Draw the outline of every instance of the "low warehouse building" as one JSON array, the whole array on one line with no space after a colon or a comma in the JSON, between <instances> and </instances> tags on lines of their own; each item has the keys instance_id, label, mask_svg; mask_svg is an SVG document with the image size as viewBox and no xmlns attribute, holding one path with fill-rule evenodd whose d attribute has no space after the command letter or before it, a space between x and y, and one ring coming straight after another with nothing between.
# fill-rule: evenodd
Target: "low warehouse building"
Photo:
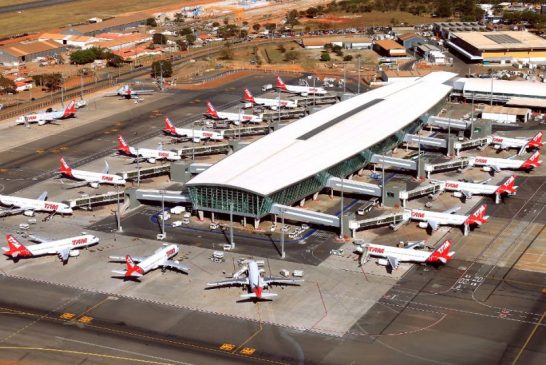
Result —
<instances>
[{"instance_id":1,"label":"low warehouse building","mask_svg":"<svg viewBox=\"0 0 546 365\"><path fill-rule=\"evenodd\" d=\"M446 43L451 49L460 54L467 60L471 62L494 63L509 63L520 60L528 62L537 61L546 61L546 40L529 32L521 31L500 31L496 32L454 32Z\"/></svg>"},{"instance_id":2,"label":"low warehouse building","mask_svg":"<svg viewBox=\"0 0 546 365\"><path fill-rule=\"evenodd\" d=\"M438 114L452 88L449 83L457 74L446 72L435 72L416 80L401 81L354 97L321 110L284 127L260 139L220 161L193 178L186 185L194 207L202 217L204 211L228 214L232 211L237 216L259 219L274 212L274 207L291 205L321 191L331 177L344 178L369 164L374 153L384 153L400 143L406 134L415 132L428 120L429 116Z\"/></svg>"},{"instance_id":3,"label":"low warehouse building","mask_svg":"<svg viewBox=\"0 0 546 365\"><path fill-rule=\"evenodd\" d=\"M9 44L0 48L0 63L7 64L12 64L32 61L40 57L55 57L66 50L66 46L51 40L45 41L32 41Z\"/></svg>"},{"instance_id":4,"label":"low warehouse building","mask_svg":"<svg viewBox=\"0 0 546 365\"><path fill-rule=\"evenodd\" d=\"M482 112L481 119L487 119L502 123L516 123L518 120L526 123L531 114L531 110L523 108L516 108L506 107L497 105L491 106L492 105L487 105L482 108Z\"/></svg>"},{"instance_id":5,"label":"low warehouse building","mask_svg":"<svg viewBox=\"0 0 546 365\"><path fill-rule=\"evenodd\" d=\"M390 39L385 39L377 41L373 44L373 49L381 55L389 57L395 57L406 56L406 51L404 47L395 41Z\"/></svg>"}]
</instances>

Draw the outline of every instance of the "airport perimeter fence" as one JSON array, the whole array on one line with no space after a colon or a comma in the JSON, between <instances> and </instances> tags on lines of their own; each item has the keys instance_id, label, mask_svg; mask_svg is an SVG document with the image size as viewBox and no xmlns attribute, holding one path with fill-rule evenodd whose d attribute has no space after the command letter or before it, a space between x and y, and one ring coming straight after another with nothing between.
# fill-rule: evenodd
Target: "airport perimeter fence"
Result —
<instances>
[{"instance_id":1,"label":"airport perimeter fence","mask_svg":"<svg viewBox=\"0 0 546 365\"><path fill-rule=\"evenodd\" d=\"M51 94L20 105L16 105L0 112L0 121L49 107L67 100L78 98L83 94L90 94L117 85L133 78L142 76L150 72L152 61L149 66L141 67L113 75L111 73L103 74L103 78L83 85L83 87L75 87L64 90L64 94L60 91ZM171 58L174 67L190 60L208 56L221 51L225 45L221 44L197 50L182 56L178 55ZM258 45L264 45L270 43L289 42L294 40L290 38L284 38L282 39L263 39L232 45L233 49L250 47ZM251 68L246 69L239 69L224 71L228 74L241 71L263 71ZM224 76L224 75L215 75L211 78L206 78L197 82L202 83ZM170 58L162 56L151 61L160 60L167 60ZM264 67L263 72L271 72L271 70L267 71ZM195 81L189 80L190 83Z\"/></svg>"}]
</instances>

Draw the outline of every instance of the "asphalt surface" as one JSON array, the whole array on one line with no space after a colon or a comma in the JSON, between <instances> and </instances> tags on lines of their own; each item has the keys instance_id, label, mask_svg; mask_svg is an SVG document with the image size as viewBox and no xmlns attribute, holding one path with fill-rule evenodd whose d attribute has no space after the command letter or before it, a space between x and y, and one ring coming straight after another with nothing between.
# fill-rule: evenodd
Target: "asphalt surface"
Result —
<instances>
[{"instance_id":1,"label":"asphalt surface","mask_svg":"<svg viewBox=\"0 0 546 365\"><path fill-rule=\"evenodd\" d=\"M0 13L6 13L20 11L28 10L38 8L47 7L76 1L78 0L39 0L21 4L8 5L0 7Z\"/></svg>"}]
</instances>

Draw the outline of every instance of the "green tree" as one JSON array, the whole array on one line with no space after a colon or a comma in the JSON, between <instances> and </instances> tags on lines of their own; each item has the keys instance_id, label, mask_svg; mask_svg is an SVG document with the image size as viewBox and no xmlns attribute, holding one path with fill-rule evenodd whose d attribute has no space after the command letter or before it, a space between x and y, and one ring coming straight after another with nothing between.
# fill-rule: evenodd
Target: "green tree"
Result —
<instances>
[{"instance_id":1,"label":"green tree","mask_svg":"<svg viewBox=\"0 0 546 365\"><path fill-rule=\"evenodd\" d=\"M327 62L331 60L331 58L328 52L322 52L320 57L320 61Z\"/></svg>"},{"instance_id":2,"label":"green tree","mask_svg":"<svg viewBox=\"0 0 546 365\"><path fill-rule=\"evenodd\" d=\"M180 39L176 41L177 46L180 51L186 51L188 48L188 43L187 45L186 41Z\"/></svg>"},{"instance_id":3,"label":"green tree","mask_svg":"<svg viewBox=\"0 0 546 365\"><path fill-rule=\"evenodd\" d=\"M76 64L84 64L93 62L97 59L101 59L103 55L104 51L103 49L95 47L91 47L91 48L83 50L79 50L74 52L70 54L70 59L71 63Z\"/></svg>"},{"instance_id":4,"label":"green tree","mask_svg":"<svg viewBox=\"0 0 546 365\"><path fill-rule=\"evenodd\" d=\"M151 17L146 19L146 25L152 27L157 27L157 23L155 19L156 18Z\"/></svg>"},{"instance_id":5,"label":"green tree","mask_svg":"<svg viewBox=\"0 0 546 365\"><path fill-rule=\"evenodd\" d=\"M173 72L172 68L172 64L171 61L165 60L159 60L161 61L156 61L152 63L151 70L152 68L151 76L154 78L160 77L161 75L164 77L171 77Z\"/></svg>"},{"instance_id":6,"label":"green tree","mask_svg":"<svg viewBox=\"0 0 546 365\"><path fill-rule=\"evenodd\" d=\"M318 9L314 7L311 7L306 10L306 16L310 18L315 18L318 14Z\"/></svg>"},{"instance_id":7,"label":"green tree","mask_svg":"<svg viewBox=\"0 0 546 365\"><path fill-rule=\"evenodd\" d=\"M284 56L284 60L289 62L291 61L295 61L299 59L299 52L290 50L292 51L290 51L286 52Z\"/></svg>"},{"instance_id":8,"label":"green tree","mask_svg":"<svg viewBox=\"0 0 546 365\"><path fill-rule=\"evenodd\" d=\"M352 55L346 55L345 57L344 55L343 61L347 62L352 61L353 57Z\"/></svg>"},{"instance_id":9,"label":"green tree","mask_svg":"<svg viewBox=\"0 0 546 365\"><path fill-rule=\"evenodd\" d=\"M152 38L153 42L153 44L158 44L163 45L167 43L167 37L164 35L160 33L155 33Z\"/></svg>"},{"instance_id":10,"label":"green tree","mask_svg":"<svg viewBox=\"0 0 546 365\"><path fill-rule=\"evenodd\" d=\"M15 93L16 91L16 86L15 82L1 75L0 76L0 92L1 94L10 93Z\"/></svg>"},{"instance_id":11,"label":"green tree","mask_svg":"<svg viewBox=\"0 0 546 365\"><path fill-rule=\"evenodd\" d=\"M451 17L452 13L452 5L450 1L446 1L440 0L437 5L436 12L437 16L446 18Z\"/></svg>"},{"instance_id":12,"label":"green tree","mask_svg":"<svg viewBox=\"0 0 546 365\"><path fill-rule=\"evenodd\" d=\"M252 25L252 29L256 32L258 32L260 30L261 26L259 23L256 23Z\"/></svg>"},{"instance_id":13,"label":"green tree","mask_svg":"<svg viewBox=\"0 0 546 365\"><path fill-rule=\"evenodd\" d=\"M183 28L179 31L180 36L181 35L185 35L194 33L190 27L185 27Z\"/></svg>"},{"instance_id":14,"label":"green tree","mask_svg":"<svg viewBox=\"0 0 546 365\"><path fill-rule=\"evenodd\" d=\"M212 23L212 26L215 27L219 27L220 25L220 23L216 21Z\"/></svg>"},{"instance_id":15,"label":"green tree","mask_svg":"<svg viewBox=\"0 0 546 365\"><path fill-rule=\"evenodd\" d=\"M225 46L220 52L219 60L232 60L234 56L233 51L229 45Z\"/></svg>"},{"instance_id":16,"label":"green tree","mask_svg":"<svg viewBox=\"0 0 546 365\"><path fill-rule=\"evenodd\" d=\"M294 9L287 13L287 24L294 26L295 25L299 24L298 18L298 14L299 15L297 10Z\"/></svg>"},{"instance_id":17,"label":"green tree","mask_svg":"<svg viewBox=\"0 0 546 365\"><path fill-rule=\"evenodd\" d=\"M121 56L114 54L110 54L108 58L107 59L107 64L109 67L113 67L116 68L122 66L123 62L123 58Z\"/></svg>"},{"instance_id":18,"label":"green tree","mask_svg":"<svg viewBox=\"0 0 546 365\"><path fill-rule=\"evenodd\" d=\"M185 38L186 38L186 42L190 45L193 45L195 42L197 38L194 34L187 34Z\"/></svg>"},{"instance_id":19,"label":"green tree","mask_svg":"<svg viewBox=\"0 0 546 365\"><path fill-rule=\"evenodd\" d=\"M54 73L50 74L46 74L34 75L31 77L37 86L41 86L51 90L51 89L55 89L59 88L62 83L62 75L59 73Z\"/></svg>"}]
</instances>

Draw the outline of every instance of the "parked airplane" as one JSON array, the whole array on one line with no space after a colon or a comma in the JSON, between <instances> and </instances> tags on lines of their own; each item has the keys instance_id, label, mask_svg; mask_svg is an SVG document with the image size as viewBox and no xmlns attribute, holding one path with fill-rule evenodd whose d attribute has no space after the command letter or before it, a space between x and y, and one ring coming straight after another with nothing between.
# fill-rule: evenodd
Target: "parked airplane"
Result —
<instances>
[{"instance_id":1,"label":"parked airplane","mask_svg":"<svg viewBox=\"0 0 546 365\"><path fill-rule=\"evenodd\" d=\"M515 195L517 190L518 186L514 186L515 180L515 175L511 175L502 185L490 185L482 183L472 183L456 181L450 181L452 180L445 181L445 190L454 192L453 196L460 198L471 199L473 195L490 195L495 194L498 198L502 194Z\"/></svg>"},{"instance_id":2,"label":"parked airplane","mask_svg":"<svg viewBox=\"0 0 546 365\"><path fill-rule=\"evenodd\" d=\"M394 270L398 268L401 262L409 262L435 264L441 263L444 264L453 258L455 252L450 251L452 244L451 240L447 240L433 252L417 250L424 247L424 241L411 244L403 248L394 247L370 243L361 244L355 243L357 252L361 253L360 263L361 265L367 262L370 256L379 257L377 264L385 266L389 266Z\"/></svg>"},{"instance_id":3,"label":"parked airplane","mask_svg":"<svg viewBox=\"0 0 546 365\"><path fill-rule=\"evenodd\" d=\"M211 119L227 120L234 123L235 125L239 125L241 122L258 123L264 122L263 121L262 115L250 115L242 113L217 112L211 103L212 102L207 102L207 112L203 114Z\"/></svg>"},{"instance_id":4,"label":"parked airplane","mask_svg":"<svg viewBox=\"0 0 546 365\"><path fill-rule=\"evenodd\" d=\"M249 293L240 296L247 299L252 298L259 300L262 299L267 299L278 295L277 294L268 292L263 292L263 289L273 284L286 285L298 285L305 280L301 279L294 279L279 277L264 277L261 275L262 271L259 267L260 262L253 260L245 260L244 264L240 270L234 274L232 279L215 282L207 283L207 287L211 288L236 285L248 286ZM246 271L246 277L240 277L245 273Z\"/></svg>"},{"instance_id":5,"label":"parked airplane","mask_svg":"<svg viewBox=\"0 0 546 365\"><path fill-rule=\"evenodd\" d=\"M440 225L455 225L457 226L462 225L464 228L464 236L468 235L470 226L473 225L480 225L485 224L489 217L484 215L488 206L484 203L473 213L469 215L454 214L461 207L452 208L442 212L429 211L418 209L409 209L410 218L414 220L420 221L418 225L421 228L430 228L433 230L437 230Z\"/></svg>"},{"instance_id":6,"label":"parked airplane","mask_svg":"<svg viewBox=\"0 0 546 365\"><path fill-rule=\"evenodd\" d=\"M105 160L105 167L102 172L103 173L98 173L89 171L73 169L67 164L62 156L60 159L60 164L59 172L67 177L72 178L78 180L84 180L80 183L71 185L69 186L72 188L83 186L87 184L93 188L98 188L102 184L123 185L127 182L123 178L117 175L108 174L109 166Z\"/></svg>"},{"instance_id":7,"label":"parked airplane","mask_svg":"<svg viewBox=\"0 0 546 365\"><path fill-rule=\"evenodd\" d=\"M67 204L55 202L46 201L47 196L47 192L43 192L37 199L32 199L12 196L4 195L0 195L0 203L11 208L0 211L0 215L6 215L23 213L26 216L34 216L35 212L42 211L51 213L52 215L56 213L65 214L72 214L73 210Z\"/></svg>"},{"instance_id":8,"label":"parked airplane","mask_svg":"<svg viewBox=\"0 0 546 365\"><path fill-rule=\"evenodd\" d=\"M516 160L511 158L505 159L500 158L482 157L483 156L470 157L471 165L478 166L482 166L482 170L485 171L498 172L504 169L519 170L517 169L528 171L540 166L542 164L542 160L540 160L540 151L536 151L526 160Z\"/></svg>"},{"instance_id":9,"label":"parked airplane","mask_svg":"<svg viewBox=\"0 0 546 365\"><path fill-rule=\"evenodd\" d=\"M184 137L191 138L193 142L198 143L202 140L211 139L209 140L220 141L224 139L223 132L220 132L194 129L184 128L178 128L174 126L171 122L168 117L165 117L165 127L163 131L168 134L178 137Z\"/></svg>"},{"instance_id":10,"label":"parked airplane","mask_svg":"<svg viewBox=\"0 0 546 365\"><path fill-rule=\"evenodd\" d=\"M259 105L265 106L272 110L278 110L280 106L280 108L292 108L292 109L297 107L297 100L282 100L270 98L258 98L253 96L248 89L244 89L244 95L243 102Z\"/></svg>"},{"instance_id":11,"label":"parked airplane","mask_svg":"<svg viewBox=\"0 0 546 365\"><path fill-rule=\"evenodd\" d=\"M99 243L99 238L93 235L86 235L88 234L52 241L48 241L35 237L31 237L32 241L38 242L38 244L25 246L19 242L16 238L11 235L6 236L8 247L9 248L3 247L4 255L16 260L21 257L35 257L45 255L50 255L54 254L58 255L62 262L66 264L69 257L74 257L80 255L80 249L86 247Z\"/></svg>"},{"instance_id":12,"label":"parked airplane","mask_svg":"<svg viewBox=\"0 0 546 365\"><path fill-rule=\"evenodd\" d=\"M172 257L176 256L179 251L178 245L171 244L158 249L150 256L142 257L126 255L125 257L119 256L109 256L110 262L126 262L126 270L112 270L116 277L120 276L126 279L131 278L137 278L141 277L151 270L154 270L160 267L164 270L169 269L177 270L186 273L188 273L190 269L185 265L176 260L171 260Z\"/></svg>"},{"instance_id":13,"label":"parked airplane","mask_svg":"<svg viewBox=\"0 0 546 365\"><path fill-rule=\"evenodd\" d=\"M320 87L301 86L297 85L287 85L283 82L281 78L277 76L276 87L282 91L298 94L305 97L311 94L320 95L324 95L328 93L324 88Z\"/></svg>"},{"instance_id":14,"label":"parked airplane","mask_svg":"<svg viewBox=\"0 0 546 365\"><path fill-rule=\"evenodd\" d=\"M127 84L125 84L116 91L117 92L112 93L108 93L103 96L119 96L123 97L127 99L138 99L140 95L147 95L151 94L155 92L155 90L149 89L142 89L134 90Z\"/></svg>"},{"instance_id":15,"label":"parked airplane","mask_svg":"<svg viewBox=\"0 0 546 365\"><path fill-rule=\"evenodd\" d=\"M21 116L16 119L16 125L23 124L36 123L39 125L44 125L53 121L56 120L66 119L75 116L76 110L75 101L71 101L63 110L54 110L49 112L45 112L32 114L28 114L24 116Z\"/></svg>"},{"instance_id":16,"label":"parked airplane","mask_svg":"<svg viewBox=\"0 0 546 365\"><path fill-rule=\"evenodd\" d=\"M530 138L510 138L496 135L492 135L492 144L495 149L504 150L512 148L519 149L518 155L522 154L528 149L541 148L544 144L542 140L544 132L540 131L534 136Z\"/></svg>"},{"instance_id":17,"label":"parked airplane","mask_svg":"<svg viewBox=\"0 0 546 365\"><path fill-rule=\"evenodd\" d=\"M118 152L124 154L128 156L132 156L139 159L144 159L150 163L154 163L158 160L162 160L165 159L171 161L180 160L181 158L176 151L168 151L152 149L144 148L136 148L128 145L120 134L118 138L119 145L117 148Z\"/></svg>"}]
</instances>

